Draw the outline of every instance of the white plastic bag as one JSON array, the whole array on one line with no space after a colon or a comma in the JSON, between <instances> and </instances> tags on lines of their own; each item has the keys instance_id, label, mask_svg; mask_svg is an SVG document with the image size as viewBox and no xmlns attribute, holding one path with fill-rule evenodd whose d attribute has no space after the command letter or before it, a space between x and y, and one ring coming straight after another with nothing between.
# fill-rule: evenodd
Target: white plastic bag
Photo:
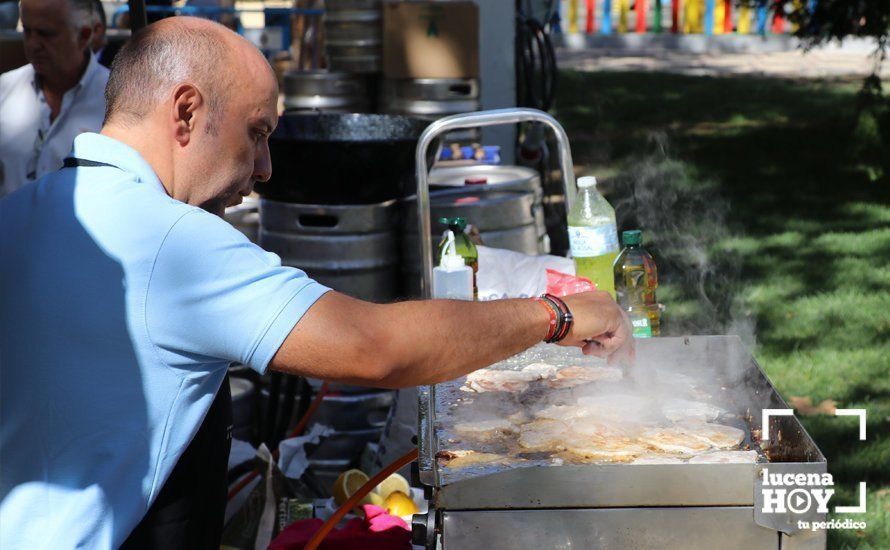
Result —
<instances>
[{"instance_id":1,"label":"white plastic bag","mask_svg":"<svg viewBox=\"0 0 890 550\"><path fill-rule=\"evenodd\" d=\"M539 296L545 293L547 288L547 268L569 274L575 274L574 260L562 257L549 255L532 256L508 250L477 246L479 267L477 274L478 300L483 301L506 298L525 298Z\"/></svg>"}]
</instances>

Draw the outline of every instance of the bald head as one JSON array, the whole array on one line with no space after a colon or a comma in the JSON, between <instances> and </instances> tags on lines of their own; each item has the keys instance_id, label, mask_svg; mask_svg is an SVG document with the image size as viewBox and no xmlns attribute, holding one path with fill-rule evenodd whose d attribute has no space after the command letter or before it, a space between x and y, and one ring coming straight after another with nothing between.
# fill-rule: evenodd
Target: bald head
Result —
<instances>
[{"instance_id":1,"label":"bald head","mask_svg":"<svg viewBox=\"0 0 890 550\"><path fill-rule=\"evenodd\" d=\"M228 97L245 56L253 55L265 61L255 47L235 33L223 26L207 20L189 17L172 17L150 25L134 35L115 57L106 90L106 107L105 122L128 126L135 125L167 99L178 84L191 83L201 91L211 116L207 131L215 131L213 121L225 107Z\"/></svg>"},{"instance_id":2,"label":"bald head","mask_svg":"<svg viewBox=\"0 0 890 550\"><path fill-rule=\"evenodd\" d=\"M136 33L115 58L106 89L106 115L102 134L123 142L138 152L151 167L169 195L175 199L221 215L226 207L240 203L241 198L251 192L254 182L268 180L272 172L268 140L277 123L278 88L274 72L257 47L218 23L187 17L173 17L155 23Z\"/></svg>"}]
</instances>

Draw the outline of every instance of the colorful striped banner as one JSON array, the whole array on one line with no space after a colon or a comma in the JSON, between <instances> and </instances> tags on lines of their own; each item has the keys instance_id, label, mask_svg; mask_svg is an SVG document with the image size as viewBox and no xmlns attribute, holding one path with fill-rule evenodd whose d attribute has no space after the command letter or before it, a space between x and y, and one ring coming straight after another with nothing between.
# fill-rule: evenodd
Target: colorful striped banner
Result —
<instances>
[{"instance_id":1,"label":"colorful striped banner","mask_svg":"<svg viewBox=\"0 0 890 550\"><path fill-rule=\"evenodd\" d=\"M747 0L684 0L672 0L669 7L661 0L586 0L582 6L579 0L558 0L557 14L551 22L553 32L560 33L558 15L560 11L567 14L568 21L563 20L564 29L571 33L583 32L589 35L596 33L607 35L617 33L660 33L669 31L673 33L716 35L736 33L782 34L800 32L799 26L786 17L778 0L759 0L753 5ZM791 0L795 9L810 8L817 0ZM582 24L582 9L584 19Z\"/></svg>"},{"instance_id":2,"label":"colorful striped banner","mask_svg":"<svg viewBox=\"0 0 890 550\"><path fill-rule=\"evenodd\" d=\"M654 22L654 26L653 31L656 33L662 33L662 0L655 0Z\"/></svg>"},{"instance_id":3,"label":"colorful striped banner","mask_svg":"<svg viewBox=\"0 0 890 550\"><path fill-rule=\"evenodd\" d=\"M742 4L739 9L738 21L737 26L737 32L740 34L750 34L751 18L750 7L746 4Z\"/></svg>"},{"instance_id":4,"label":"colorful striped banner","mask_svg":"<svg viewBox=\"0 0 890 550\"><path fill-rule=\"evenodd\" d=\"M689 34L696 33L701 34L704 29L703 13L704 7L701 0L686 0L685 5L683 25L683 33Z\"/></svg>"},{"instance_id":5,"label":"colorful striped banner","mask_svg":"<svg viewBox=\"0 0 890 550\"><path fill-rule=\"evenodd\" d=\"M619 0L619 18L618 31L621 33L626 33L628 30L628 22L629 16L630 0Z\"/></svg>"},{"instance_id":6,"label":"colorful striped banner","mask_svg":"<svg viewBox=\"0 0 890 550\"><path fill-rule=\"evenodd\" d=\"M725 33L733 33L732 8L732 0L724 0L723 31Z\"/></svg>"},{"instance_id":7,"label":"colorful striped banner","mask_svg":"<svg viewBox=\"0 0 890 550\"><path fill-rule=\"evenodd\" d=\"M710 35L714 34L715 8L715 0L705 0L704 23L704 31L706 35Z\"/></svg>"},{"instance_id":8,"label":"colorful striped banner","mask_svg":"<svg viewBox=\"0 0 890 550\"><path fill-rule=\"evenodd\" d=\"M647 28L647 18L648 12L647 0L635 0L636 22L635 31L638 33L645 33Z\"/></svg>"},{"instance_id":9,"label":"colorful striped banner","mask_svg":"<svg viewBox=\"0 0 890 550\"><path fill-rule=\"evenodd\" d=\"M604 0L603 4L602 17L602 22L601 26L600 33L604 35L608 35L612 34L612 0Z\"/></svg>"},{"instance_id":10,"label":"colorful striped banner","mask_svg":"<svg viewBox=\"0 0 890 550\"><path fill-rule=\"evenodd\" d=\"M679 33L680 29L679 18L680 20L680 6L681 0L671 0L671 32L675 34Z\"/></svg>"},{"instance_id":11,"label":"colorful striped banner","mask_svg":"<svg viewBox=\"0 0 890 550\"><path fill-rule=\"evenodd\" d=\"M762 35L766 34L767 27L768 13L766 2L766 0L759 0L757 11L757 33Z\"/></svg>"},{"instance_id":12,"label":"colorful striped banner","mask_svg":"<svg viewBox=\"0 0 890 550\"><path fill-rule=\"evenodd\" d=\"M569 26L569 34L578 34L578 0L569 0L568 10Z\"/></svg>"}]
</instances>

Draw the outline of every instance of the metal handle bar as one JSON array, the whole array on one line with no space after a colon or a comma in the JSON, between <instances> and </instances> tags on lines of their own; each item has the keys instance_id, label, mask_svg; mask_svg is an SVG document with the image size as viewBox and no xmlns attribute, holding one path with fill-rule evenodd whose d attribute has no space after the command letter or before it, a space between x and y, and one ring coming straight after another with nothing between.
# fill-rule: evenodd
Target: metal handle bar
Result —
<instances>
[{"instance_id":1,"label":"metal handle bar","mask_svg":"<svg viewBox=\"0 0 890 550\"><path fill-rule=\"evenodd\" d=\"M569 141L563 127L550 115L540 110L525 108L509 108L454 115L437 120L429 125L419 138L415 156L416 168L418 226L422 266L422 296L430 299L433 267L432 246L429 235L431 231L429 189L429 171L426 165L426 156L430 145L439 135L455 130L527 122L537 122L547 125L554 133L557 139L567 212L574 198L575 181Z\"/></svg>"}]
</instances>

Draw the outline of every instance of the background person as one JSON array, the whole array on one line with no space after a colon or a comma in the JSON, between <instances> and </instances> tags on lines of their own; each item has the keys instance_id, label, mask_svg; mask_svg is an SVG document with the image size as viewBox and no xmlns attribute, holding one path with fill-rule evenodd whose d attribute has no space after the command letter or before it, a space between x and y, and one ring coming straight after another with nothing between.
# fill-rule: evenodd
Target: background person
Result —
<instances>
[{"instance_id":1,"label":"background person","mask_svg":"<svg viewBox=\"0 0 890 550\"><path fill-rule=\"evenodd\" d=\"M100 129L105 109L104 92L109 72L95 60L89 49L93 26L93 0L21 0L21 9L25 54L30 64L0 75L0 194L0 198L22 186L60 168L64 158L70 152L75 135Z\"/></svg>"},{"instance_id":2,"label":"background person","mask_svg":"<svg viewBox=\"0 0 890 550\"><path fill-rule=\"evenodd\" d=\"M101 65L107 68L110 68L115 55L120 48L120 42L109 42L107 34L107 17L102 0L93 0L93 18L92 37L89 45L90 49Z\"/></svg>"}]
</instances>

